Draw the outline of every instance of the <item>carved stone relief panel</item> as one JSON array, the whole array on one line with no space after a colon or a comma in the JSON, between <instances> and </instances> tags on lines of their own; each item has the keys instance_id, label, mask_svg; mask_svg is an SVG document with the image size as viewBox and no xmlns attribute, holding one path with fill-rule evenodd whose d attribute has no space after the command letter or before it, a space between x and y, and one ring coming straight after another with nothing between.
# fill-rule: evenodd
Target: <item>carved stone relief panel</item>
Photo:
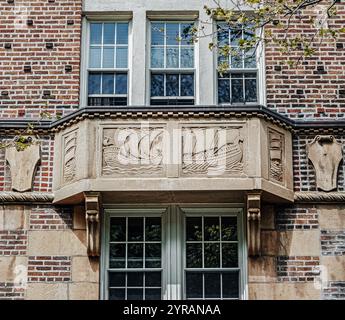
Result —
<instances>
[{"instance_id":1,"label":"carved stone relief panel","mask_svg":"<svg viewBox=\"0 0 345 320\"><path fill-rule=\"evenodd\" d=\"M76 162L77 140L78 133L76 129L75 131L69 133L63 137L64 152L63 163L63 179L64 183L73 181L75 179L77 162Z\"/></svg>"},{"instance_id":2,"label":"carved stone relief panel","mask_svg":"<svg viewBox=\"0 0 345 320\"><path fill-rule=\"evenodd\" d=\"M280 183L284 183L284 153L285 149L284 142L284 135L274 130L269 129L268 133L269 153L269 179Z\"/></svg>"},{"instance_id":3,"label":"carved stone relief panel","mask_svg":"<svg viewBox=\"0 0 345 320\"><path fill-rule=\"evenodd\" d=\"M244 139L242 132L242 126L206 126L204 127L184 127L182 131L182 175L192 176L205 175L211 176L240 175L244 173L244 153L243 149Z\"/></svg>"},{"instance_id":4,"label":"carved stone relief panel","mask_svg":"<svg viewBox=\"0 0 345 320\"><path fill-rule=\"evenodd\" d=\"M317 188L326 191L331 191L337 188L337 178L339 166L340 163L343 158L342 149L341 143L337 142L335 138L331 135L323 135L325 136L317 135L311 143L307 144L307 150L308 158L312 163L314 167L316 175L316 180Z\"/></svg>"},{"instance_id":5,"label":"carved stone relief panel","mask_svg":"<svg viewBox=\"0 0 345 320\"><path fill-rule=\"evenodd\" d=\"M132 126L130 127L104 128L102 140L102 175L107 176L119 175L126 176L161 176L165 174L164 155L165 131L163 127L148 127Z\"/></svg>"}]
</instances>

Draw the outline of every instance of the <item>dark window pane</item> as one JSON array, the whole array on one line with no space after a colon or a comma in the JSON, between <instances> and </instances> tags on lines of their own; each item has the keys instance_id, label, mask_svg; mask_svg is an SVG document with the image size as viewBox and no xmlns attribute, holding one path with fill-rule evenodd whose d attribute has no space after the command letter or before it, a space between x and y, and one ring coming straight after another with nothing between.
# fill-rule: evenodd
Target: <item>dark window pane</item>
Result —
<instances>
[{"instance_id":1,"label":"dark window pane","mask_svg":"<svg viewBox=\"0 0 345 320\"><path fill-rule=\"evenodd\" d=\"M179 94L179 75L177 74L167 74L166 77L166 96L178 96Z\"/></svg>"},{"instance_id":2,"label":"dark window pane","mask_svg":"<svg viewBox=\"0 0 345 320\"><path fill-rule=\"evenodd\" d=\"M126 283L126 273L122 272L110 272L109 275L109 286L112 287L125 287Z\"/></svg>"},{"instance_id":3,"label":"dark window pane","mask_svg":"<svg viewBox=\"0 0 345 320\"><path fill-rule=\"evenodd\" d=\"M104 44L115 44L115 24L113 23L105 23L104 26L104 33L103 38Z\"/></svg>"},{"instance_id":4,"label":"dark window pane","mask_svg":"<svg viewBox=\"0 0 345 320\"><path fill-rule=\"evenodd\" d=\"M103 74L102 83L102 94L114 94L114 74Z\"/></svg>"},{"instance_id":5,"label":"dark window pane","mask_svg":"<svg viewBox=\"0 0 345 320\"><path fill-rule=\"evenodd\" d=\"M181 77L181 96L194 96L194 75L192 74L182 74Z\"/></svg>"},{"instance_id":6,"label":"dark window pane","mask_svg":"<svg viewBox=\"0 0 345 320\"><path fill-rule=\"evenodd\" d=\"M222 240L225 241L236 241L237 239L237 217L222 217L221 219L222 223L221 230L222 236Z\"/></svg>"},{"instance_id":7,"label":"dark window pane","mask_svg":"<svg viewBox=\"0 0 345 320\"><path fill-rule=\"evenodd\" d=\"M145 267L148 268L160 268L161 266L161 244L147 244L149 243L145 244Z\"/></svg>"},{"instance_id":8,"label":"dark window pane","mask_svg":"<svg viewBox=\"0 0 345 320\"><path fill-rule=\"evenodd\" d=\"M207 268L219 268L220 266L220 245L217 243L205 243L204 246L204 267Z\"/></svg>"},{"instance_id":9,"label":"dark window pane","mask_svg":"<svg viewBox=\"0 0 345 320\"><path fill-rule=\"evenodd\" d=\"M235 243L222 243L222 267L226 268L237 267L238 267L238 245Z\"/></svg>"},{"instance_id":10,"label":"dark window pane","mask_svg":"<svg viewBox=\"0 0 345 320\"><path fill-rule=\"evenodd\" d=\"M202 218L200 217L187 217L186 220L186 240L189 241L202 241Z\"/></svg>"},{"instance_id":11,"label":"dark window pane","mask_svg":"<svg viewBox=\"0 0 345 320\"><path fill-rule=\"evenodd\" d=\"M109 262L110 268L125 268L125 257L126 245L124 244L110 244L110 260Z\"/></svg>"},{"instance_id":12,"label":"dark window pane","mask_svg":"<svg viewBox=\"0 0 345 320\"><path fill-rule=\"evenodd\" d=\"M161 300L161 289L145 289L145 300Z\"/></svg>"},{"instance_id":13,"label":"dark window pane","mask_svg":"<svg viewBox=\"0 0 345 320\"><path fill-rule=\"evenodd\" d=\"M219 79L218 82L218 99L219 103L230 103L230 80L226 79Z\"/></svg>"},{"instance_id":14,"label":"dark window pane","mask_svg":"<svg viewBox=\"0 0 345 320\"><path fill-rule=\"evenodd\" d=\"M127 300L143 300L143 289L127 289Z\"/></svg>"},{"instance_id":15,"label":"dark window pane","mask_svg":"<svg viewBox=\"0 0 345 320\"><path fill-rule=\"evenodd\" d=\"M241 79L232 79L231 82L231 89L232 95L231 97L232 103L237 103L244 102L243 99L243 80Z\"/></svg>"},{"instance_id":16,"label":"dark window pane","mask_svg":"<svg viewBox=\"0 0 345 320\"><path fill-rule=\"evenodd\" d=\"M143 218L128 218L128 241L143 241Z\"/></svg>"},{"instance_id":17,"label":"dark window pane","mask_svg":"<svg viewBox=\"0 0 345 320\"><path fill-rule=\"evenodd\" d=\"M88 90L88 94L100 94L101 92L101 87L100 89L101 83L101 74L90 74L89 77Z\"/></svg>"},{"instance_id":18,"label":"dark window pane","mask_svg":"<svg viewBox=\"0 0 345 320\"><path fill-rule=\"evenodd\" d=\"M186 260L187 268L202 268L202 244L196 243L187 243L186 246Z\"/></svg>"},{"instance_id":19,"label":"dark window pane","mask_svg":"<svg viewBox=\"0 0 345 320\"><path fill-rule=\"evenodd\" d=\"M142 272L128 272L127 275L127 286L130 287L143 287L143 279L144 273Z\"/></svg>"},{"instance_id":20,"label":"dark window pane","mask_svg":"<svg viewBox=\"0 0 345 320\"><path fill-rule=\"evenodd\" d=\"M242 54L238 54L240 55L232 56L231 59L231 66L229 67L234 68L243 68L243 58Z\"/></svg>"},{"instance_id":21,"label":"dark window pane","mask_svg":"<svg viewBox=\"0 0 345 320\"><path fill-rule=\"evenodd\" d=\"M151 96L164 96L164 75L160 74L152 74L151 79Z\"/></svg>"},{"instance_id":22,"label":"dark window pane","mask_svg":"<svg viewBox=\"0 0 345 320\"><path fill-rule=\"evenodd\" d=\"M187 299L194 298L203 298L203 274L201 273L197 273L187 272L186 275L186 295Z\"/></svg>"},{"instance_id":23,"label":"dark window pane","mask_svg":"<svg viewBox=\"0 0 345 320\"><path fill-rule=\"evenodd\" d=\"M177 23L167 23L166 26L166 44L169 45L178 45L179 43L179 24Z\"/></svg>"},{"instance_id":24,"label":"dark window pane","mask_svg":"<svg viewBox=\"0 0 345 320\"><path fill-rule=\"evenodd\" d=\"M151 44L154 45L164 45L164 24L160 23L152 23L151 26Z\"/></svg>"},{"instance_id":25,"label":"dark window pane","mask_svg":"<svg viewBox=\"0 0 345 320\"><path fill-rule=\"evenodd\" d=\"M220 239L220 231L219 218L217 217L205 217L204 220L204 240L207 241L219 241Z\"/></svg>"},{"instance_id":26,"label":"dark window pane","mask_svg":"<svg viewBox=\"0 0 345 320\"><path fill-rule=\"evenodd\" d=\"M112 300L125 300L125 289L110 289L109 292L109 299Z\"/></svg>"},{"instance_id":27,"label":"dark window pane","mask_svg":"<svg viewBox=\"0 0 345 320\"><path fill-rule=\"evenodd\" d=\"M111 218L110 223L110 241L125 241L126 239L126 218Z\"/></svg>"},{"instance_id":28,"label":"dark window pane","mask_svg":"<svg viewBox=\"0 0 345 320\"><path fill-rule=\"evenodd\" d=\"M161 287L161 272L146 272L145 275L145 287Z\"/></svg>"},{"instance_id":29,"label":"dark window pane","mask_svg":"<svg viewBox=\"0 0 345 320\"><path fill-rule=\"evenodd\" d=\"M245 79L245 96L246 102L256 102L257 100L257 86L256 79Z\"/></svg>"},{"instance_id":30,"label":"dark window pane","mask_svg":"<svg viewBox=\"0 0 345 320\"><path fill-rule=\"evenodd\" d=\"M217 28L218 32L218 45L221 46L229 45L229 31L227 26L223 24L220 25L219 24Z\"/></svg>"},{"instance_id":31,"label":"dark window pane","mask_svg":"<svg viewBox=\"0 0 345 320\"><path fill-rule=\"evenodd\" d=\"M205 298L221 298L221 293L220 278L220 274L218 273L206 273L204 274L205 288Z\"/></svg>"},{"instance_id":32,"label":"dark window pane","mask_svg":"<svg viewBox=\"0 0 345 320\"><path fill-rule=\"evenodd\" d=\"M90 44L101 44L102 40L102 24L100 23L91 23L90 26Z\"/></svg>"},{"instance_id":33,"label":"dark window pane","mask_svg":"<svg viewBox=\"0 0 345 320\"><path fill-rule=\"evenodd\" d=\"M128 244L128 260L127 264L128 268L142 268L143 266L143 244Z\"/></svg>"},{"instance_id":34,"label":"dark window pane","mask_svg":"<svg viewBox=\"0 0 345 320\"><path fill-rule=\"evenodd\" d=\"M236 270L236 272L227 273L223 273L222 276L222 284L223 294L223 298L239 298L239 274Z\"/></svg>"},{"instance_id":35,"label":"dark window pane","mask_svg":"<svg viewBox=\"0 0 345 320\"><path fill-rule=\"evenodd\" d=\"M117 44L127 45L128 43L128 23L118 23L117 26Z\"/></svg>"},{"instance_id":36,"label":"dark window pane","mask_svg":"<svg viewBox=\"0 0 345 320\"><path fill-rule=\"evenodd\" d=\"M181 24L180 37L181 35L181 43L182 45L186 45L193 44L193 24Z\"/></svg>"},{"instance_id":37,"label":"dark window pane","mask_svg":"<svg viewBox=\"0 0 345 320\"><path fill-rule=\"evenodd\" d=\"M148 218L146 218L145 225L145 241L161 241L161 218L157 217L158 218L152 217Z\"/></svg>"},{"instance_id":38,"label":"dark window pane","mask_svg":"<svg viewBox=\"0 0 345 320\"><path fill-rule=\"evenodd\" d=\"M124 74L120 73L122 74L116 74L116 89L115 93L118 94L127 94L127 74Z\"/></svg>"}]
</instances>

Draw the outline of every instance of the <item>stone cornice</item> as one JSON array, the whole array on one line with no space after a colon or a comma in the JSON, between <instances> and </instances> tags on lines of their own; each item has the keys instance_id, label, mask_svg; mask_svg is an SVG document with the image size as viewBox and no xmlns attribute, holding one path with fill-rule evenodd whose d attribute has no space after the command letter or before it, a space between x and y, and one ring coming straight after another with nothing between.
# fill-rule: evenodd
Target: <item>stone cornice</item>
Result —
<instances>
[{"instance_id":1,"label":"stone cornice","mask_svg":"<svg viewBox=\"0 0 345 320\"><path fill-rule=\"evenodd\" d=\"M324 133L343 133L345 130L345 120L299 120L291 119L284 115L280 114L275 111L259 105L243 106L235 106L149 106L137 107L133 106L125 107L109 107L105 108L95 107L88 107L80 109L60 119L56 120L33 121L33 119L0 119L0 131L9 134L16 134L16 131L26 128L29 123L33 125L35 129L38 133L51 133L58 131L74 124L84 119L88 119L98 118L102 119L111 118L122 118L120 119L131 118L136 119L141 118L145 119L152 118L215 118L215 119L232 117L237 118L259 117L278 125L295 133L320 133L321 130Z\"/></svg>"},{"instance_id":2,"label":"stone cornice","mask_svg":"<svg viewBox=\"0 0 345 320\"><path fill-rule=\"evenodd\" d=\"M30 192L18 193L20 192L0 192L0 202L1 204L8 203L52 203L54 197L52 193Z\"/></svg>"},{"instance_id":3,"label":"stone cornice","mask_svg":"<svg viewBox=\"0 0 345 320\"><path fill-rule=\"evenodd\" d=\"M295 192L295 202L302 203L345 203L345 192Z\"/></svg>"}]
</instances>

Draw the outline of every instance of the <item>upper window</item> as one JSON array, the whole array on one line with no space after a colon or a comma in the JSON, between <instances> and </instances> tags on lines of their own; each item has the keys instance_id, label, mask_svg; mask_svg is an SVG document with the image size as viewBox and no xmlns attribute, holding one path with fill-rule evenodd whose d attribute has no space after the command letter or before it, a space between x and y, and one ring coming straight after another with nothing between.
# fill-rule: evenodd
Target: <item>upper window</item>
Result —
<instances>
[{"instance_id":1,"label":"upper window","mask_svg":"<svg viewBox=\"0 0 345 320\"><path fill-rule=\"evenodd\" d=\"M114 23L110 22L102 23L95 22L90 24L89 52L88 75L88 106L104 106L127 105L128 91L128 23Z\"/></svg>"},{"instance_id":2,"label":"upper window","mask_svg":"<svg viewBox=\"0 0 345 320\"><path fill-rule=\"evenodd\" d=\"M257 103L258 99L257 79L258 74L255 50L242 50L240 46L241 40L250 40L254 35L249 28L245 28L242 26L236 29L229 28L228 24L222 23L217 24L219 56L218 54L218 66L223 65L227 66L227 71L218 72L218 104L234 104ZM221 53L223 47L229 49L230 53L228 57Z\"/></svg>"},{"instance_id":3,"label":"upper window","mask_svg":"<svg viewBox=\"0 0 345 320\"><path fill-rule=\"evenodd\" d=\"M192 33L193 23L189 22L187 23L171 22L167 23L159 22L151 22L151 61L150 65L151 81L151 105L190 105L194 104L195 97L194 48L193 37Z\"/></svg>"}]
</instances>

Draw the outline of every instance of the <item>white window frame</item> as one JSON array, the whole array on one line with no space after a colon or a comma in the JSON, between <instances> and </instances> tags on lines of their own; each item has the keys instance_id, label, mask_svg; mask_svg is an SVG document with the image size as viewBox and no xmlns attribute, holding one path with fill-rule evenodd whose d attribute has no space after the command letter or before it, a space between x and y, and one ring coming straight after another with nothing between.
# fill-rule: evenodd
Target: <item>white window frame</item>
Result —
<instances>
[{"instance_id":1,"label":"white window frame","mask_svg":"<svg viewBox=\"0 0 345 320\"><path fill-rule=\"evenodd\" d=\"M126 205L104 205L102 229L102 240L100 266L100 292L101 299L108 300L108 277L109 255L109 230L111 217L129 217L162 216L162 300L186 300L185 271L185 217L192 215L197 216L210 216L214 215L219 216L237 216L238 238L238 243L240 278L239 291L240 289L240 299L247 299L247 254L246 235L244 225L244 213L243 204L223 204L216 205L206 204L184 205L150 205L146 204L138 205Z\"/></svg>"}]
</instances>

